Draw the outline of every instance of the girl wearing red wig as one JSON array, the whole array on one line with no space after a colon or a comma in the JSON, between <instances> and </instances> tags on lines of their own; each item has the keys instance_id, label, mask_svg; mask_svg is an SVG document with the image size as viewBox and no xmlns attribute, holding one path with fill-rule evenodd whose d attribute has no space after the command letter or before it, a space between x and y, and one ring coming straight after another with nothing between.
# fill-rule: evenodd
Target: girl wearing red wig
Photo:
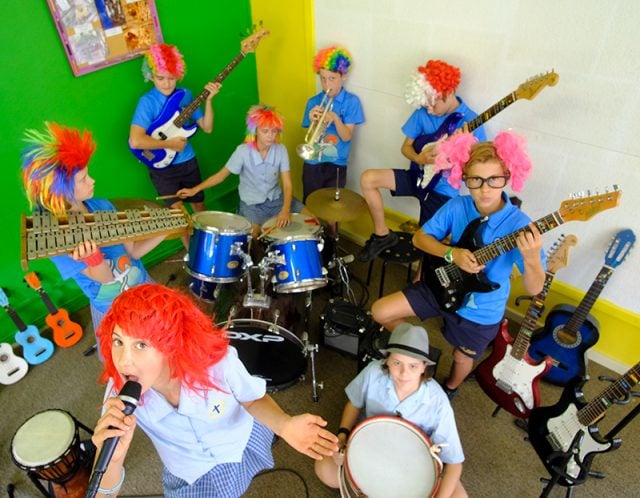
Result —
<instances>
[{"instance_id":1,"label":"girl wearing red wig","mask_svg":"<svg viewBox=\"0 0 640 498\"><path fill-rule=\"evenodd\" d=\"M237 497L244 493L257 473L273 466L271 448L274 432L298 451L316 460L332 455L338 449L336 437L323 428L328 423L318 416L309 414L293 416L286 414L266 392L266 381L248 373L224 334L186 295L157 284L145 284L125 292L114 301L99 330L99 338L105 359L102 379L107 381L106 399L92 439L99 452L105 440L114 436L120 439L99 488L102 495L115 495L124 479L123 464L136 426L140 426L153 442L164 465L163 476L164 497ZM142 396L134 415L123 416L124 404L116 395L126 381L137 381L142 387Z\"/></svg>"}]
</instances>

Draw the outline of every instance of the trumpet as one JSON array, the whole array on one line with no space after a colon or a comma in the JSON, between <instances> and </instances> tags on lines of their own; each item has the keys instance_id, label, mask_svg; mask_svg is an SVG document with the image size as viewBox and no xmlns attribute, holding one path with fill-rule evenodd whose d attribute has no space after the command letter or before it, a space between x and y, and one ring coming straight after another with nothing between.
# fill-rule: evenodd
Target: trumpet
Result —
<instances>
[{"instance_id":1,"label":"trumpet","mask_svg":"<svg viewBox=\"0 0 640 498\"><path fill-rule=\"evenodd\" d=\"M334 98L329 96L329 91L327 90L324 95L320 104L323 109L322 113L319 119L313 122L308 129L304 139L304 143L297 146L296 151L299 156L305 160L312 160L321 159L325 149L333 144L325 144L323 141L328 125L325 121L327 113L332 110Z\"/></svg>"}]
</instances>

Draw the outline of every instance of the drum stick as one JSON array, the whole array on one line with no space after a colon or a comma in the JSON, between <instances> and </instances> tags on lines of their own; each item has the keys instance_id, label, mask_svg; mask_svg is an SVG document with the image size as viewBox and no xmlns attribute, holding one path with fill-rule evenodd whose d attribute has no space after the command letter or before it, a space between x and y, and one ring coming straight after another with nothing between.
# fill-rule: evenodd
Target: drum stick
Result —
<instances>
[{"instance_id":1,"label":"drum stick","mask_svg":"<svg viewBox=\"0 0 640 498\"><path fill-rule=\"evenodd\" d=\"M256 240L260 240L261 239L277 228L277 226L275 225L271 227L270 227L267 229L260 235L256 238Z\"/></svg>"},{"instance_id":2,"label":"drum stick","mask_svg":"<svg viewBox=\"0 0 640 498\"><path fill-rule=\"evenodd\" d=\"M176 198L180 197L176 194L172 195L157 196L156 195L155 200L162 200Z\"/></svg>"}]
</instances>

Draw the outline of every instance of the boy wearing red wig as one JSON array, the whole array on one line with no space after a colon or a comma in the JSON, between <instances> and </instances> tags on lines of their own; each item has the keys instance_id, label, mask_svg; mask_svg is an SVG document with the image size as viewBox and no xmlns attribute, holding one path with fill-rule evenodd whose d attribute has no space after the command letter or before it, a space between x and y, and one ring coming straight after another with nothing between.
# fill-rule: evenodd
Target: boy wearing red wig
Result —
<instances>
[{"instance_id":1,"label":"boy wearing red wig","mask_svg":"<svg viewBox=\"0 0 640 498\"><path fill-rule=\"evenodd\" d=\"M467 122L478 116L455 94L461 78L460 69L440 60L429 60L425 65L418 67L407 87L404 100L416 109L402 127L405 138L401 147L401 154L422 167L433 164L435 155L434 144L428 144L419 152L414 151L414 142L419 136L436 133L452 113L461 113L461 122ZM374 231L357 258L364 262L369 261L386 249L394 246L398 241L397 235L387 227L384 215L384 204L380 189L389 189L392 196L412 196L418 198L420 205L420 216L419 221L420 227L449 199L458 195L458 191L449 185L445 176L441 176L427 195L422 193L424 178L428 182L432 175L419 176L415 170L399 169L368 169L361 175L360 184L374 224ZM487 140L483 127L478 127L473 133L476 138L481 141Z\"/></svg>"}]
</instances>

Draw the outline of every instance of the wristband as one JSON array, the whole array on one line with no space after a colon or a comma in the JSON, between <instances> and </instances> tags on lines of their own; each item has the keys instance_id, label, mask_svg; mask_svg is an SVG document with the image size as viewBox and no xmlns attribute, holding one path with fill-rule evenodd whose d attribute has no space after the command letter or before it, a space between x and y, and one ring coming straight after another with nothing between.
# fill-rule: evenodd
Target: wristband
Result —
<instances>
[{"instance_id":1,"label":"wristband","mask_svg":"<svg viewBox=\"0 0 640 498\"><path fill-rule=\"evenodd\" d=\"M340 427L337 432L337 435L344 434L348 438L350 434L351 431L348 429L344 427Z\"/></svg>"},{"instance_id":2,"label":"wristband","mask_svg":"<svg viewBox=\"0 0 640 498\"><path fill-rule=\"evenodd\" d=\"M101 494L111 495L115 493L119 490L123 483L125 478L125 470L123 466L122 469L120 482L110 489L106 489L99 487L98 490Z\"/></svg>"},{"instance_id":3,"label":"wristband","mask_svg":"<svg viewBox=\"0 0 640 498\"><path fill-rule=\"evenodd\" d=\"M93 253L79 260L86 263L88 267L94 267L100 265L104 260L104 254L98 249Z\"/></svg>"},{"instance_id":4,"label":"wristband","mask_svg":"<svg viewBox=\"0 0 640 498\"><path fill-rule=\"evenodd\" d=\"M448 251L444 254L444 258L445 262L449 263L453 263L453 253L454 247L450 247Z\"/></svg>"}]
</instances>

